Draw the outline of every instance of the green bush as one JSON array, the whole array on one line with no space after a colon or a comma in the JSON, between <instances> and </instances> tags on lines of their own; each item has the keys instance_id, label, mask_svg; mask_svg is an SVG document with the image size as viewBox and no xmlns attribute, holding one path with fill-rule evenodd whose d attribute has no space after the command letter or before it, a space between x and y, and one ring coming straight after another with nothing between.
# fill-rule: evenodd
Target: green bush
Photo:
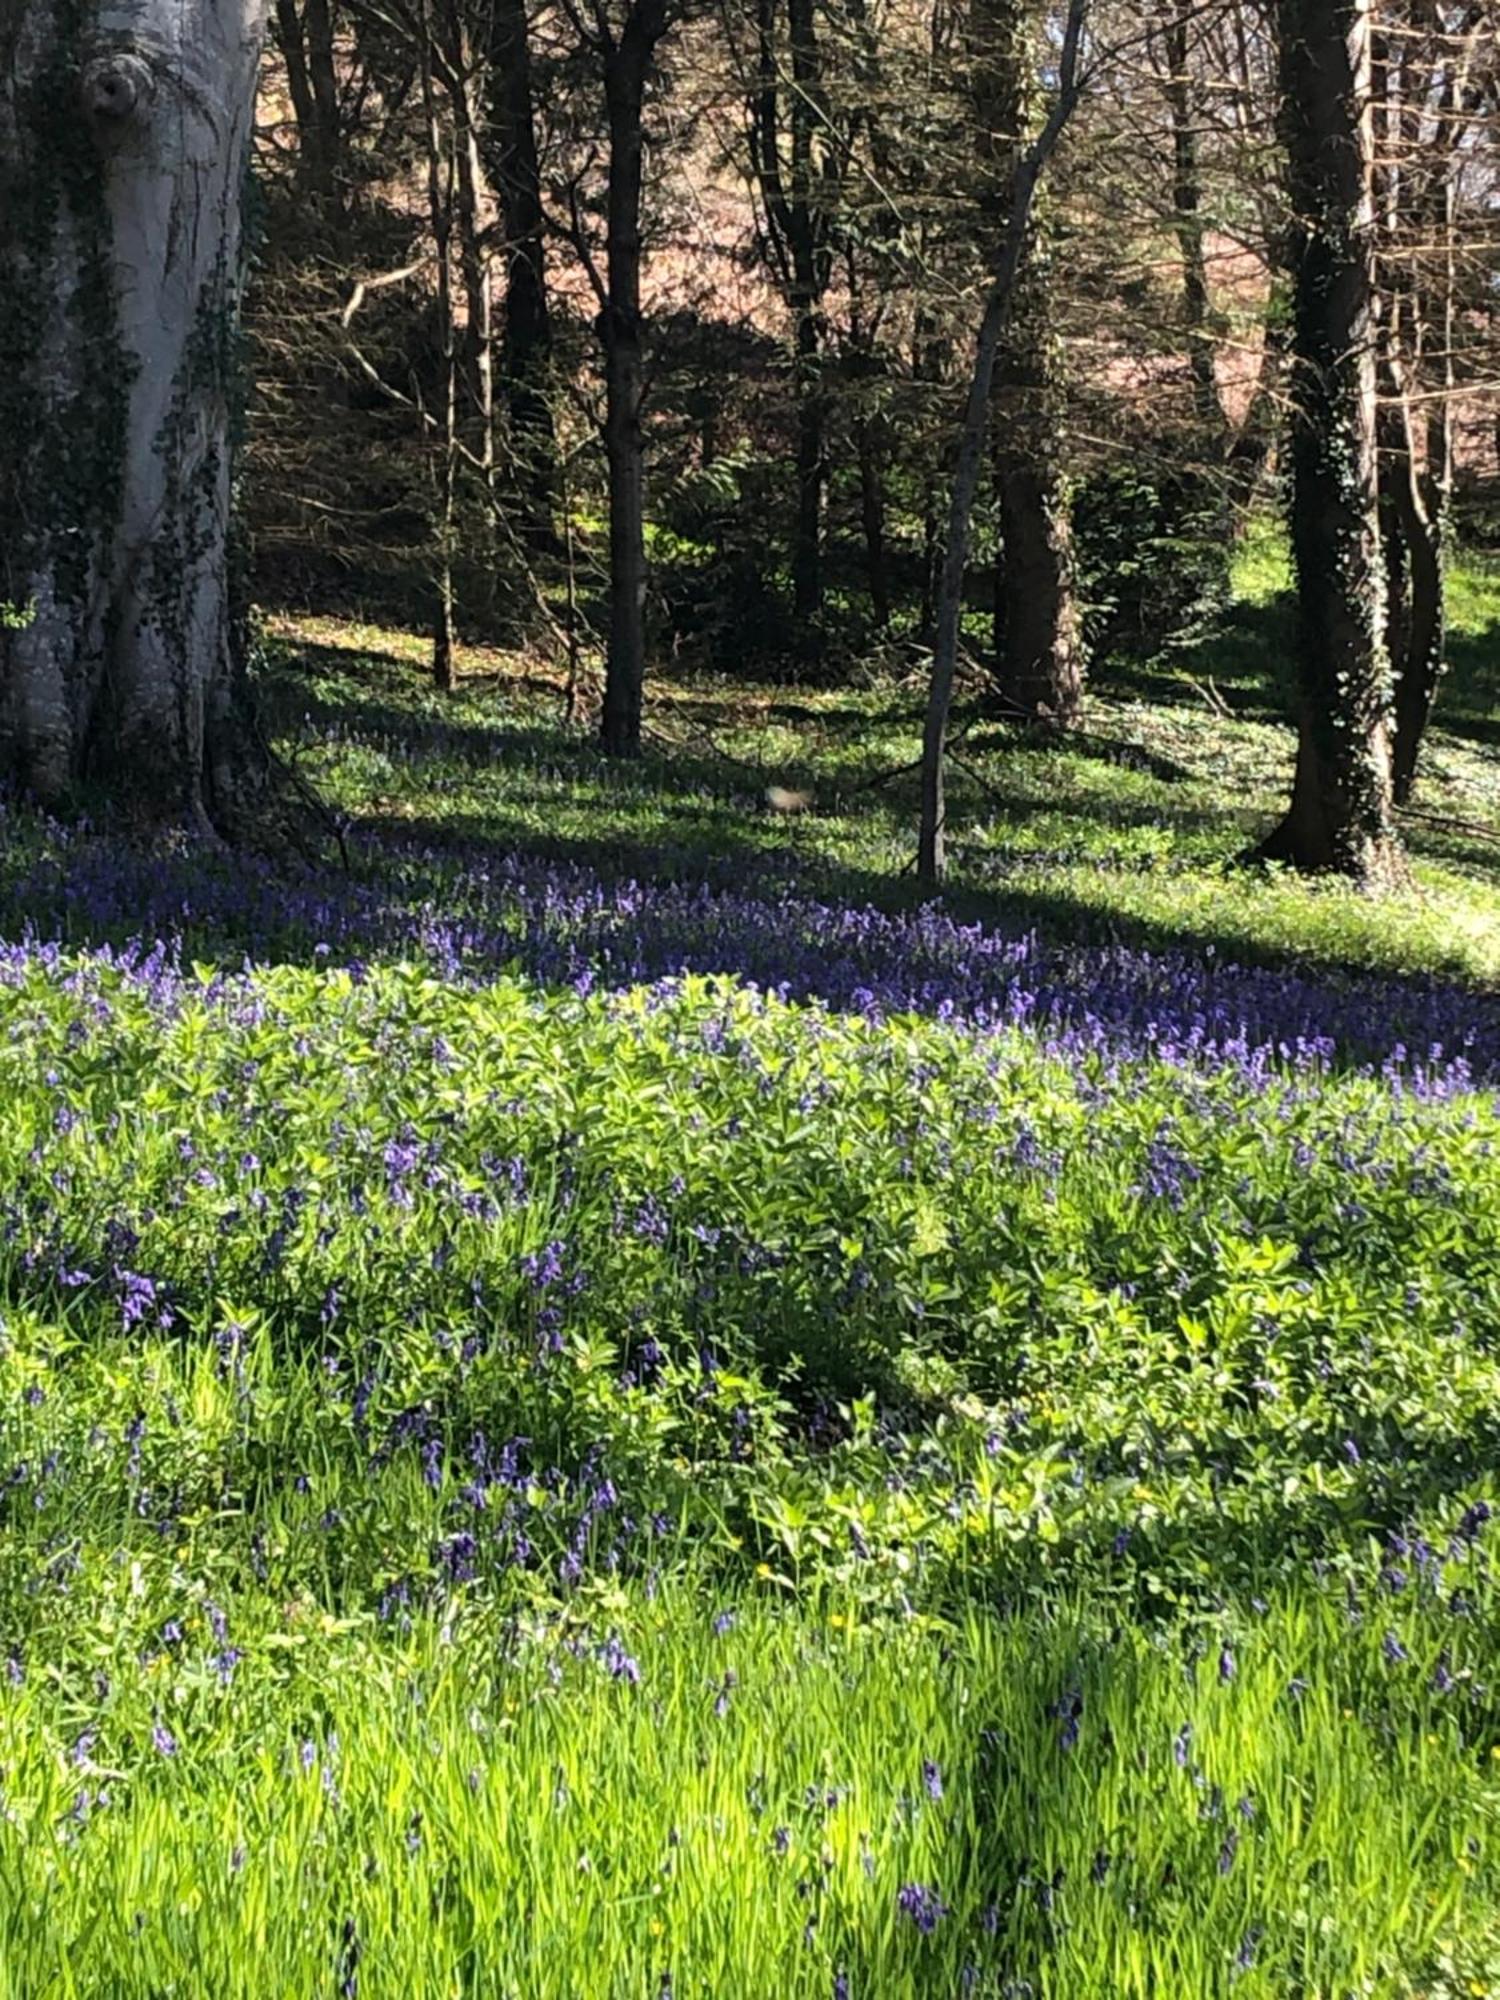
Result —
<instances>
[{"instance_id":1,"label":"green bush","mask_svg":"<svg viewBox=\"0 0 1500 2000\"><path fill-rule=\"evenodd\" d=\"M1073 517L1087 640L1093 660L1150 664L1174 648L1201 636L1228 604L1231 588L1232 528L1224 501L1203 478L1120 468L1091 474L1075 491Z\"/></svg>"}]
</instances>

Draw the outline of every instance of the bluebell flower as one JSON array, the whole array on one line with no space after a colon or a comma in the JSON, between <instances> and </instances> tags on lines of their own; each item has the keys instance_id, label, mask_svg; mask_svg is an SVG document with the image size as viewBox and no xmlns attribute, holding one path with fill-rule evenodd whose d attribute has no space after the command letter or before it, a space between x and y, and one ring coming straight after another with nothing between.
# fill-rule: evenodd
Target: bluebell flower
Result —
<instances>
[{"instance_id":1,"label":"bluebell flower","mask_svg":"<svg viewBox=\"0 0 1500 2000\"><path fill-rule=\"evenodd\" d=\"M626 1652L618 1636L611 1635L601 1651L601 1659L611 1677L617 1681L632 1685L640 1683L641 1671L638 1661Z\"/></svg>"},{"instance_id":2,"label":"bluebell flower","mask_svg":"<svg viewBox=\"0 0 1500 2000\"><path fill-rule=\"evenodd\" d=\"M943 1918L950 1914L948 1907L942 1902L936 1891L924 1885L913 1882L905 1885L898 1892L898 1907L924 1935L931 1934Z\"/></svg>"}]
</instances>

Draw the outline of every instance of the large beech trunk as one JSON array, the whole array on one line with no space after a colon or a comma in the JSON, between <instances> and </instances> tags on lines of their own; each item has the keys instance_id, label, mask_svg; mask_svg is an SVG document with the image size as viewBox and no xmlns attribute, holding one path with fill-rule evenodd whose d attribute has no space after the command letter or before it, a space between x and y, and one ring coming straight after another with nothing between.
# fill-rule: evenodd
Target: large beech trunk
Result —
<instances>
[{"instance_id":1,"label":"large beech trunk","mask_svg":"<svg viewBox=\"0 0 1500 2000\"><path fill-rule=\"evenodd\" d=\"M240 270L240 213L262 28L263 0L12 0L0 24L0 745L0 762L44 803L62 804L82 782L101 786L153 817L221 826L235 815L239 754L229 550Z\"/></svg>"},{"instance_id":2,"label":"large beech trunk","mask_svg":"<svg viewBox=\"0 0 1500 2000\"><path fill-rule=\"evenodd\" d=\"M1373 338L1373 202L1370 103L1370 0L1279 0L1281 83L1290 193L1296 219L1292 535L1299 603L1299 750L1290 810L1261 852L1304 869L1337 871L1371 887L1391 884L1405 874L1393 820L1391 679L1384 630L1384 586L1377 503L1375 344Z\"/></svg>"}]
</instances>

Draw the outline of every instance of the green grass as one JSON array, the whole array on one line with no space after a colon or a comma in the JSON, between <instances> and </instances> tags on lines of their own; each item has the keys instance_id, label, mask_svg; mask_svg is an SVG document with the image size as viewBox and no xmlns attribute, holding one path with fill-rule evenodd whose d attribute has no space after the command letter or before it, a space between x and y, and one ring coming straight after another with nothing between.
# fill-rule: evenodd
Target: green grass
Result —
<instances>
[{"instance_id":1,"label":"green grass","mask_svg":"<svg viewBox=\"0 0 1500 2000\"><path fill-rule=\"evenodd\" d=\"M1131 1632L1109 1642L1066 1613L1045 1630L972 1620L955 1631L844 1629L836 1609L791 1616L752 1602L725 1609L721 1636L682 1588L614 1610L641 1680L614 1680L586 1623L525 1642L462 1610L394 1645L353 1621L300 1620L225 1692L191 1662L203 1619L189 1616L183 1655L128 1665L82 1767L65 1775L56 1699L23 1697L0 1716L10 1809L0 1840L10 1922L0 1916L0 1993L84 1990L114 1994L320 1992L633 1997L765 1993L825 2000L840 1989L886 2000L1013 1991L1017 1976L1054 1995L1475 1992L1441 1973L1486 1964L1496 1764L1429 1703L1390 1694L1381 1634L1349 1635L1332 1609L1272 1608L1223 1685L1216 1653L1185 1660ZM944 1912L925 1936L899 1904L908 1884L937 1894ZM112 1801L75 1814L72 1794L101 1771ZM182 1747L171 1755L141 1747L163 1720ZM1052 1712L1081 1702L1073 1748Z\"/></svg>"},{"instance_id":2,"label":"green grass","mask_svg":"<svg viewBox=\"0 0 1500 2000\"><path fill-rule=\"evenodd\" d=\"M214 857L164 860L158 922L183 921L199 971L119 966L84 948L122 933L117 863L12 819L0 908L55 917L70 948L0 958L0 2000L274 1994L491 2000L1001 2000L1480 1999L1500 1970L1500 1105L1491 1086L1440 1096L1341 1066L1189 1062L793 1006L719 979L586 995L514 976L450 984L378 947L350 971L313 954L329 886L245 969L266 881ZM477 655L454 702L425 690L417 639L306 619L282 631L272 690L278 732L359 832L463 840L494 875L465 912L504 920L506 858L542 851L626 875L806 883L835 898L909 902L910 778L921 689L883 674L841 694L679 681L657 689L650 757L614 770L513 660ZM1094 694L1084 741L1045 749L976 722L959 746L960 908L1073 936L1164 943L1230 957L1494 977L1500 885L1485 841L1414 819L1420 898L1382 903L1228 866L1280 800L1291 756L1278 693L1284 570L1273 538L1254 540L1229 626L1197 655ZM1456 590L1455 672L1420 803L1451 821L1494 814L1500 577L1473 565ZM354 842L355 889L442 905L445 866ZM767 781L811 785L819 810L787 822L763 810Z\"/></svg>"},{"instance_id":3,"label":"green grass","mask_svg":"<svg viewBox=\"0 0 1500 2000\"><path fill-rule=\"evenodd\" d=\"M1044 1994L1445 1993L1445 1961L1487 1979L1496 1955L1500 1596L1475 1507L1494 1483L1500 1269L1495 1107L1478 1098L1429 1105L1359 1076L1262 1085L1144 1065L1114 1089L1015 1035L993 1045L924 1022L875 1028L693 984L676 998L559 999L514 982L466 994L412 974L280 972L167 997L103 967L61 981L42 967L0 991L0 1156L10 1163L1 1410L0 1632L16 1663L0 1684L0 1960L13 1992L336 1991L357 1940L363 1992L637 1995L743 1992L921 1994L1031 1983ZM949 1910L926 1937L898 1904L911 1882ZM530 1440L505 1478L492 1471L510 1437Z\"/></svg>"},{"instance_id":4,"label":"green grass","mask_svg":"<svg viewBox=\"0 0 1500 2000\"><path fill-rule=\"evenodd\" d=\"M1500 565L1480 557L1454 564L1450 661L1413 814L1402 822L1418 884L1414 896L1380 903L1331 884L1246 872L1236 862L1272 824L1289 794L1293 756L1286 554L1278 535L1262 524L1240 552L1236 599L1217 633L1150 672L1099 670L1077 741L1042 745L982 720L960 731L952 777L953 895L976 911L1063 935L1214 948L1231 956L1426 971L1486 981L1500 977ZM306 767L360 823L586 858L610 869L693 874L716 866L785 864L832 892L890 903L910 901L922 687L870 673L866 684L833 691L764 688L721 678L665 678L653 690L646 758L626 772L598 757L588 727L560 722L560 697L506 683L518 664L507 655L473 654L470 683L450 702L424 689L420 638L294 618L274 626L299 668L274 694L282 727L294 737L304 712L316 719ZM790 828L764 811L770 783L809 790L816 810ZM350 741L329 747L317 734L330 720L348 728Z\"/></svg>"}]
</instances>

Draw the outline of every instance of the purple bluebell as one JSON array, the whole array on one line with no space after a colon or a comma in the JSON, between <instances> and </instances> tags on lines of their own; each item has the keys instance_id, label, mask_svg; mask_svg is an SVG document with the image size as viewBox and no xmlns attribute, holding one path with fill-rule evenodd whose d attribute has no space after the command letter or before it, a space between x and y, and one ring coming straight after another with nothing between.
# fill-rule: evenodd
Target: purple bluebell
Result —
<instances>
[{"instance_id":1,"label":"purple bluebell","mask_svg":"<svg viewBox=\"0 0 1500 2000\"><path fill-rule=\"evenodd\" d=\"M951 1913L934 1889L912 1881L902 1886L897 1897L898 1907L924 1935L931 1934L943 1918Z\"/></svg>"}]
</instances>

